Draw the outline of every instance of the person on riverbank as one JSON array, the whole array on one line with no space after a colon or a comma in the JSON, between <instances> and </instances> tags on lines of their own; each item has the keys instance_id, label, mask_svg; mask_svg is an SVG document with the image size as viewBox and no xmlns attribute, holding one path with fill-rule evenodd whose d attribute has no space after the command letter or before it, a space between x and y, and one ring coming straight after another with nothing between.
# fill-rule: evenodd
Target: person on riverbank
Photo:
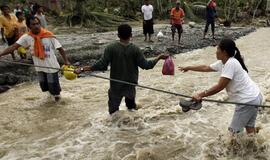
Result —
<instances>
[{"instance_id":1,"label":"person on riverbank","mask_svg":"<svg viewBox=\"0 0 270 160\"><path fill-rule=\"evenodd\" d=\"M183 21L185 14L182 8L180 8L180 1L176 1L176 7L172 8L170 13L171 21L172 40L173 42L174 40L174 39L176 31L177 29L178 35L178 44L180 44L181 39L181 35L183 32L183 26L182 28Z\"/></svg>"},{"instance_id":2,"label":"person on riverbank","mask_svg":"<svg viewBox=\"0 0 270 160\"><path fill-rule=\"evenodd\" d=\"M144 42L145 41L147 41L147 34L148 36L148 41L150 42L154 42L151 40L151 36L154 32L153 25L154 25L153 20L153 13L154 9L152 5L149 2L149 0L144 0L144 4L141 8L141 10L143 14L143 33L145 36Z\"/></svg>"},{"instance_id":3,"label":"person on riverbank","mask_svg":"<svg viewBox=\"0 0 270 160\"><path fill-rule=\"evenodd\" d=\"M28 32L28 29L26 25L24 16L23 12L18 11L16 14L16 16L18 20L16 26L17 24L17 28L16 39L17 41L20 37ZM26 49L22 47L20 47L17 51L17 52L19 55L21 59L25 59L27 58L26 53Z\"/></svg>"},{"instance_id":4,"label":"person on riverbank","mask_svg":"<svg viewBox=\"0 0 270 160\"><path fill-rule=\"evenodd\" d=\"M16 5L13 12L14 12L14 14L15 16L17 12L22 12L22 8L20 3L16 4Z\"/></svg>"},{"instance_id":5,"label":"person on riverbank","mask_svg":"<svg viewBox=\"0 0 270 160\"><path fill-rule=\"evenodd\" d=\"M168 58L169 55L165 54L161 54L155 58L151 60L147 60L144 56L141 50L137 46L130 42L132 35L132 28L127 24L123 24L118 27L118 36L120 39L120 41L115 42L107 46L101 59L98 60L94 65L90 66L85 66L77 69L74 71L78 74L84 71L98 71L107 70L108 65L111 65L110 72L110 78L128 82L131 83L137 84L138 82L139 71L138 67L145 69L152 69L156 65L159 60ZM108 103L109 109L109 113L112 114L119 110L119 106L123 97L125 98L126 105L128 109L136 109L136 105L135 101L136 91L135 86L131 85L124 84L112 81L110 81L110 87L108 91L108 95L109 99Z\"/></svg>"},{"instance_id":6,"label":"person on riverbank","mask_svg":"<svg viewBox=\"0 0 270 160\"><path fill-rule=\"evenodd\" d=\"M217 17L216 8L216 0L211 0L207 3L206 10L206 23L203 36L203 39L205 39L205 37L208 31L209 25L211 25L212 37L214 40L215 38L215 18Z\"/></svg>"},{"instance_id":7,"label":"person on riverbank","mask_svg":"<svg viewBox=\"0 0 270 160\"><path fill-rule=\"evenodd\" d=\"M18 41L6 49L0 54L0 58L5 55L10 53L22 46L27 48L28 46L33 59L34 65L43 67L35 67L38 74L39 82L42 91L45 92L49 91L50 94L54 97L55 101L60 101L60 96L61 88L60 86L58 73L60 68L57 58L55 54L55 50L57 49L61 55L63 59L65 64L68 65L69 63L64 50L59 42L55 37L53 33L41 27L40 22L38 18L33 16L31 16L26 19L26 24L30 30L29 34L25 34L17 40Z\"/></svg>"},{"instance_id":8,"label":"person on riverbank","mask_svg":"<svg viewBox=\"0 0 270 160\"><path fill-rule=\"evenodd\" d=\"M41 25L43 28L47 28L47 19L44 13L43 7L39 5L37 5L36 8L36 12L35 16L40 20L41 24Z\"/></svg>"},{"instance_id":9,"label":"person on riverbank","mask_svg":"<svg viewBox=\"0 0 270 160\"><path fill-rule=\"evenodd\" d=\"M22 9L23 12L25 17L29 17L31 14L31 10L30 5L26 0L23 4Z\"/></svg>"},{"instance_id":10,"label":"person on riverbank","mask_svg":"<svg viewBox=\"0 0 270 160\"><path fill-rule=\"evenodd\" d=\"M8 5L2 5L0 8L2 12L2 15L0 17L0 22L1 32L2 40L3 42L8 44L8 46L9 46L13 45L16 41L16 29L17 19L15 15L10 14L10 9ZM15 60L16 58L14 52L11 52L12 59Z\"/></svg>"},{"instance_id":11,"label":"person on riverbank","mask_svg":"<svg viewBox=\"0 0 270 160\"><path fill-rule=\"evenodd\" d=\"M203 97L207 97L215 94L219 92L225 88L231 101L239 103L244 103L249 104L260 105L262 102L262 96L258 87L251 79L248 74L248 70L236 45L234 41L230 39L222 39L217 47L216 56L218 61L208 66L206 65L191 66L183 67L179 67L179 70L185 72L189 71L208 72L221 72L220 78L217 84L210 88L206 90L193 95L193 99L196 101L201 101ZM259 108L251 105L237 105L229 129L233 134L241 132L245 127L248 134L252 133L256 133L255 125L258 109Z\"/></svg>"}]
</instances>

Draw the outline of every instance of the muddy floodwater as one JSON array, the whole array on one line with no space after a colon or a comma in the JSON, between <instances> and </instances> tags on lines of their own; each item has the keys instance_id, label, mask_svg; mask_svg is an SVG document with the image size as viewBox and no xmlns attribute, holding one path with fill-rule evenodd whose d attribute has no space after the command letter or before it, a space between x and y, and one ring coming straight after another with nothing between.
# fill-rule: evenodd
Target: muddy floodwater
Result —
<instances>
[{"instance_id":1,"label":"muddy floodwater","mask_svg":"<svg viewBox=\"0 0 270 160\"><path fill-rule=\"evenodd\" d=\"M0 160L7 160L68 160L169 160L220 160L231 159L235 160L250 159L266 160L270 159L270 108L261 109L257 119L257 125L262 128L258 135L247 136L241 133L237 138L238 143L234 145L230 143L230 136L227 129L231 121L234 109L233 105L204 102L201 110L183 113L178 105L180 97L140 88L137 88L137 95L136 100L140 109L132 112L126 110L124 102L120 105L121 110L111 116L108 114L107 99L108 81L88 76L71 81L61 77L62 92L62 100L56 104L46 93L42 93L36 81L21 84L0 95ZM237 40L237 45L243 56L251 77L258 85L264 95L264 104L270 105L270 95L270 28L262 28ZM192 72L182 73L176 70L175 76L163 76L161 72L163 63L161 60L153 70L140 70L139 84L146 86L188 95L200 90L204 90L217 83L219 77L219 73L200 73ZM176 67L181 66L201 64L210 64L216 60L215 47L207 47L184 54L175 55L174 63ZM227 92L223 91L209 98L223 101L227 99ZM102 76L109 77L109 72L96 73Z\"/></svg>"}]
</instances>

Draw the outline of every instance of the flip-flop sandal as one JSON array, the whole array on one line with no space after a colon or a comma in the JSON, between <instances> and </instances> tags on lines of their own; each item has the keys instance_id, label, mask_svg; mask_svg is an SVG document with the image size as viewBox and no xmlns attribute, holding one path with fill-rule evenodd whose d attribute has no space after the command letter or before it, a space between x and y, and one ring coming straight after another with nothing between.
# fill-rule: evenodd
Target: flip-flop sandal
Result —
<instances>
[{"instance_id":1,"label":"flip-flop sandal","mask_svg":"<svg viewBox=\"0 0 270 160\"><path fill-rule=\"evenodd\" d=\"M191 109L188 107L182 107L182 111L185 112L187 112Z\"/></svg>"},{"instance_id":2,"label":"flip-flop sandal","mask_svg":"<svg viewBox=\"0 0 270 160\"><path fill-rule=\"evenodd\" d=\"M183 99L180 99L179 106L182 107L182 111L184 112L188 112L190 109L190 107L188 107L192 104L190 102Z\"/></svg>"},{"instance_id":3,"label":"flip-flop sandal","mask_svg":"<svg viewBox=\"0 0 270 160\"><path fill-rule=\"evenodd\" d=\"M198 110L202 108L202 103L201 102L197 102L193 101L192 105L189 107L194 110Z\"/></svg>"},{"instance_id":4,"label":"flip-flop sandal","mask_svg":"<svg viewBox=\"0 0 270 160\"><path fill-rule=\"evenodd\" d=\"M180 99L179 105L181 106L183 111L187 111L186 112L190 110L190 109L197 110L201 109L202 106L201 102L198 102L191 100Z\"/></svg>"}]
</instances>

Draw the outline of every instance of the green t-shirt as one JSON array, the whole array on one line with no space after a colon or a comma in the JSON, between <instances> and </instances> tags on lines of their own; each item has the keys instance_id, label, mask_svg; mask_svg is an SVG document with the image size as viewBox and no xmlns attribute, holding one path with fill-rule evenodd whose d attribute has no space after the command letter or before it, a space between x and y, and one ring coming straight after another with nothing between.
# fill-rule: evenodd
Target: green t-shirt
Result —
<instances>
[{"instance_id":1,"label":"green t-shirt","mask_svg":"<svg viewBox=\"0 0 270 160\"><path fill-rule=\"evenodd\" d=\"M23 12L26 18L27 17L30 15L30 10L28 8L24 8L23 11Z\"/></svg>"},{"instance_id":2,"label":"green t-shirt","mask_svg":"<svg viewBox=\"0 0 270 160\"><path fill-rule=\"evenodd\" d=\"M151 60L147 60L140 49L138 47L131 43L127 44L127 45L120 42L114 42L106 47L103 56L90 68L94 71L98 71L107 70L108 65L110 65L111 66L110 71L110 78L129 82L137 84L138 82L138 72L139 74L138 67L139 67L143 69L151 69L155 66L158 61L158 59L156 58ZM110 89L115 92L119 92L124 89L131 86L124 84L111 81L110 82Z\"/></svg>"}]
</instances>

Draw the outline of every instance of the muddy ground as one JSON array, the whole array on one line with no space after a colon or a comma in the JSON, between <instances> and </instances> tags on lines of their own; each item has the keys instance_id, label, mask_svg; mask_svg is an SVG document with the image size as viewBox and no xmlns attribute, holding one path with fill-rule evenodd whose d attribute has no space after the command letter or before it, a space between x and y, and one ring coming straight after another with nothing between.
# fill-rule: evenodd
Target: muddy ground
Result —
<instances>
[{"instance_id":1,"label":"muddy ground","mask_svg":"<svg viewBox=\"0 0 270 160\"><path fill-rule=\"evenodd\" d=\"M222 37L227 36L236 39L242 36L244 36L256 30L254 27L234 27L228 28L221 26L216 26L216 40L213 40L211 35L210 28L206 39L202 39L203 32L204 26L203 24L192 24L194 25L186 24L183 27L184 31L182 35L182 38L180 46L176 41L172 43L171 36L171 29L169 24L155 24L155 33L153 36L154 43L144 42L144 36L142 33L142 27L135 27L133 30L133 35L132 42L139 46L144 52L146 57L152 57L162 52L167 52L174 54L185 53L185 52L200 48L203 48L207 46L215 46ZM105 47L110 43L118 39L116 31L111 32L101 33L90 33L79 28L74 28L69 32L69 28L61 28L67 33L57 35L57 37L65 49L69 59L72 64L79 65L93 64L103 53ZM36 75L34 69L30 67L20 65L10 64L0 62L0 86L10 85L14 85L22 82L36 80ZM159 39L157 38L157 34L160 30L163 34L163 37ZM11 56L7 56L2 59L11 61ZM0 45L0 50L3 50L7 45ZM53 31L57 32L60 28L54 28ZM62 62L61 56L59 57L60 64ZM31 59L26 62L31 62ZM17 59L19 60L19 56Z\"/></svg>"}]
</instances>

